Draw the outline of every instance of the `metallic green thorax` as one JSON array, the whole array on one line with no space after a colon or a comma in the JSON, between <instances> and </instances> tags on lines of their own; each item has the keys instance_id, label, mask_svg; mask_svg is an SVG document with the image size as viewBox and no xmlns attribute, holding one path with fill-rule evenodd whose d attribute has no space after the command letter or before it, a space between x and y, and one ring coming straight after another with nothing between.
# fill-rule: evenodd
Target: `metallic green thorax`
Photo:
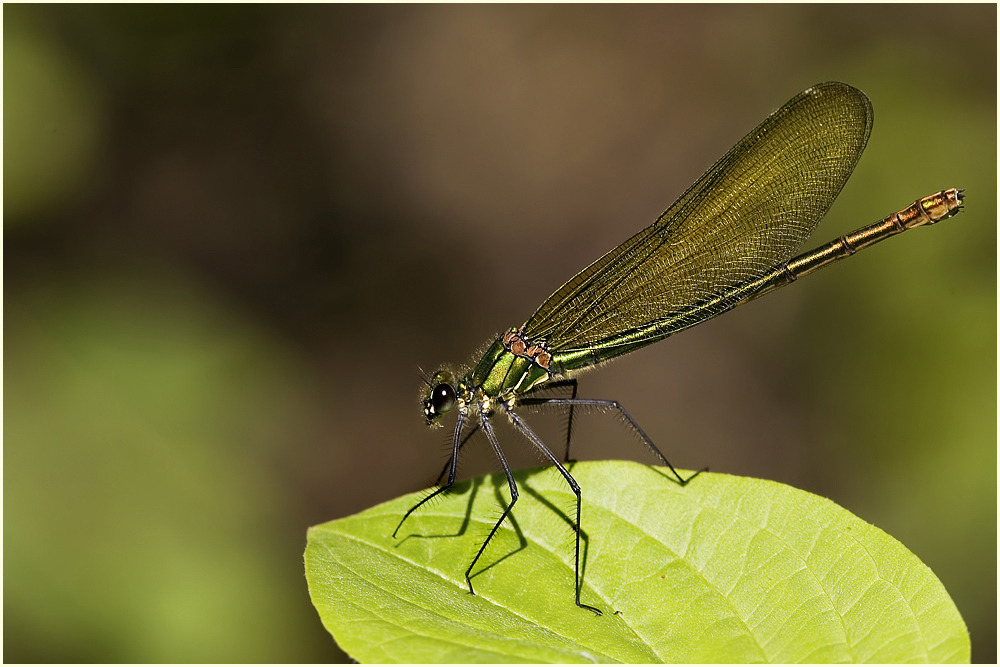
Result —
<instances>
[{"instance_id":1,"label":"metallic green thorax","mask_svg":"<svg viewBox=\"0 0 1000 667\"><path fill-rule=\"evenodd\" d=\"M477 364L470 377L471 385L479 389L487 396L503 398L524 393L539 384L548 380L551 375L547 367L549 356L543 347L535 345L526 348L516 330L512 329L494 342Z\"/></svg>"}]
</instances>

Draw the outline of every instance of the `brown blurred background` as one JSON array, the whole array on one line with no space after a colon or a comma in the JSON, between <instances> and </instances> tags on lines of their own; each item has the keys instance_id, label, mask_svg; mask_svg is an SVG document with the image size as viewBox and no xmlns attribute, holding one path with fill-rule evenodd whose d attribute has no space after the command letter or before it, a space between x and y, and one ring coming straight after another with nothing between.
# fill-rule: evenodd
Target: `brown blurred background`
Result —
<instances>
[{"instance_id":1,"label":"brown blurred background","mask_svg":"<svg viewBox=\"0 0 1000 667\"><path fill-rule=\"evenodd\" d=\"M344 660L310 605L302 569L305 529L431 484L444 461L446 432L424 430L417 400L419 366L466 361L489 337L524 320L563 280L651 221L719 156L775 108L812 83L840 79L863 89L873 101L877 119L867 153L812 243L817 245L949 186L967 188L967 211L953 220L891 240L789 288L582 377L581 394L620 399L678 466L775 479L828 497L902 541L938 574L970 627L975 661L996 661L996 80L996 6L36 6L4 5L4 470L4 658L8 661L300 662ZM612 420L595 415L580 423L578 457L647 459ZM465 476L495 469L481 446L462 467ZM516 465L535 464L507 437ZM542 432L556 434L560 421L537 417Z\"/></svg>"}]
</instances>

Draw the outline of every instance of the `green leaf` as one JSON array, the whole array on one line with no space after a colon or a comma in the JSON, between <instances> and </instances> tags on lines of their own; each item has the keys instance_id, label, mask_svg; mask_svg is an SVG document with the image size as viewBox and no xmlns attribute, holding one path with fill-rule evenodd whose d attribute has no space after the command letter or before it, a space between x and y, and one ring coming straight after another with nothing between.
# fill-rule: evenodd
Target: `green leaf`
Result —
<instances>
[{"instance_id":1,"label":"green leaf","mask_svg":"<svg viewBox=\"0 0 1000 667\"><path fill-rule=\"evenodd\" d=\"M356 515L311 528L305 556L310 593L325 626L344 650L361 662L968 662L971 656L967 630L951 599L929 568L894 539L826 499L775 482L705 473L682 488L661 469L627 462L576 463L570 471L583 489L583 534L587 537L582 601L605 611L602 617L574 606L574 541L569 522L575 515L575 498L561 476L552 469L523 470L514 475L521 493L512 516L497 533L472 574L476 595L469 595L463 574L510 496L504 476L500 473L455 485L453 492L420 508L405 521L396 539L390 537L402 517L426 492L404 496Z\"/></svg>"}]
</instances>

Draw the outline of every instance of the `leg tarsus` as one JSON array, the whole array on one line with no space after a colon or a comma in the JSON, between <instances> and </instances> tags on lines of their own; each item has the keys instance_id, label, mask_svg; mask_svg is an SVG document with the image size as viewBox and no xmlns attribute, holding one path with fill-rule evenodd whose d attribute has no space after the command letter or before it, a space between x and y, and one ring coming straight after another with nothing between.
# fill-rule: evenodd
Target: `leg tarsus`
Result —
<instances>
[{"instance_id":1,"label":"leg tarsus","mask_svg":"<svg viewBox=\"0 0 1000 667\"><path fill-rule=\"evenodd\" d=\"M685 486L695 478L702 473L710 471L707 466L693 473L686 478L681 478L678 474L678 478L681 486Z\"/></svg>"}]
</instances>

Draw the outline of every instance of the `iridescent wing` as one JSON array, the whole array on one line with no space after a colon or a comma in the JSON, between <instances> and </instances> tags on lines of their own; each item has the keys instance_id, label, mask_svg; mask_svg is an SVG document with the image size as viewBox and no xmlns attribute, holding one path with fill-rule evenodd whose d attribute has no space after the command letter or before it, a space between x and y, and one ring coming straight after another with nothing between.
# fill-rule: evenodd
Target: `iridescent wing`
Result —
<instances>
[{"instance_id":1,"label":"iridescent wing","mask_svg":"<svg viewBox=\"0 0 1000 667\"><path fill-rule=\"evenodd\" d=\"M649 227L622 243L572 278L544 302L523 326L525 339L546 343L555 357L586 351L587 363L574 363L578 367L602 361L649 344L714 316L740 302L723 298L788 260L819 223L850 176L867 143L873 120L871 103L861 91L842 83L832 82L810 87L779 108L724 155ZM624 345L622 334L638 332Z\"/></svg>"}]
</instances>

